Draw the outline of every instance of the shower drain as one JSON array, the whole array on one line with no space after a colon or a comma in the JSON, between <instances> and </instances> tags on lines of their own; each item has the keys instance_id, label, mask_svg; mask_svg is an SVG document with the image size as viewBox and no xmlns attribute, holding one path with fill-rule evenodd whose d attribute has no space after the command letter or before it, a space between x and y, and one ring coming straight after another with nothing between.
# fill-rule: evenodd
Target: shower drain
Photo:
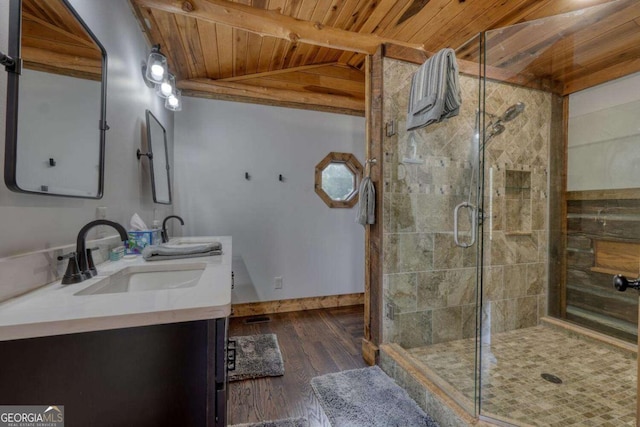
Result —
<instances>
[{"instance_id":1,"label":"shower drain","mask_svg":"<svg viewBox=\"0 0 640 427\"><path fill-rule=\"evenodd\" d=\"M543 379L549 382L556 384L561 384L563 383L562 379L552 374L546 373L542 373L541 376Z\"/></svg>"}]
</instances>

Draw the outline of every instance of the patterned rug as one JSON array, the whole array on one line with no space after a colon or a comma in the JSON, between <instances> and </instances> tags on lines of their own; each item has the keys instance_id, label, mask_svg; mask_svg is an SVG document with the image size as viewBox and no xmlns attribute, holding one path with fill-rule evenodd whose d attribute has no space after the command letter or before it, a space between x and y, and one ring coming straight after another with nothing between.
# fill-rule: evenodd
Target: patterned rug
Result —
<instances>
[{"instance_id":1,"label":"patterned rug","mask_svg":"<svg viewBox=\"0 0 640 427\"><path fill-rule=\"evenodd\" d=\"M275 333L258 335L231 337L229 339L230 343L235 341L236 357L235 369L228 373L229 381L235 381L273 376L280 376L284 375L284 364ZM233 344L229 348L233 348Z\"/></svg>"}]
</instances>

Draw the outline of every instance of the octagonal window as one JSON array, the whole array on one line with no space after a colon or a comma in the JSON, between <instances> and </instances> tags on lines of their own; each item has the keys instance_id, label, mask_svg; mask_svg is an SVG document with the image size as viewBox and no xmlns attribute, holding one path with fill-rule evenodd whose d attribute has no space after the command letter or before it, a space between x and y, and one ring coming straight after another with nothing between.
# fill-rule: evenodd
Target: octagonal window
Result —
<instances>
[{"instance_id":1,"label":"octagonal window","mask_svg":"<svg viewBox=\"0 0 640 427\"><path fill-rule=\"evenodd\" d=\"M357 201L358 186L362 172L362 167L356 158L351 153L343 153L331 152L316 167L315 191L329 207L337 208L344 207L346 208L354 206Z\"/></svg>"},{"instance_id":2,"label":"octagonal window","mask_svg":"<svg viewBox=\"0 0 640 427\"><path fill-rule=\"evenodd\" d=\"M356 177L354 172L347 167L345 163L331 162L322 172L322 189L333 201L343 201L348 199L356 189Z\"/></svg>"}]
</instances>

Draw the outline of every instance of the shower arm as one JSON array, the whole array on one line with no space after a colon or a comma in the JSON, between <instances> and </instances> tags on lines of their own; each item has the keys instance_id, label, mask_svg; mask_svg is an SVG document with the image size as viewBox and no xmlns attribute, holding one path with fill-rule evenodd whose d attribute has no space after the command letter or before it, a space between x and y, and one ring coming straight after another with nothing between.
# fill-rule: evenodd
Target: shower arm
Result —
<instances>
[{"instance_id":1,"label":"shower arm","mask_svg":"<svg viewBox=\"0 0 640 427\"><path fill-rule=\"evenodd\" d=\"M618 274L613 277L613 285L618 291L623 292L628 288L635 289L640 291L640 277L634 280L628 280L624 275Z\"/></svg>"}]
</instances>

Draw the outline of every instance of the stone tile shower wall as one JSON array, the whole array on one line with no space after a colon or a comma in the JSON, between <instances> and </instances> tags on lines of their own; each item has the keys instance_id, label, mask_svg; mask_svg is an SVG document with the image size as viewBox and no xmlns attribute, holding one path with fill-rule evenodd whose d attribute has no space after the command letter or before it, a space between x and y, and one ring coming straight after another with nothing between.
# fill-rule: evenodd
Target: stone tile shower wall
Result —
<instances>
[{"instance_id":1,"label":"stone tile shower wall","mask_svg":"<svg viewBox=\"0 0 640 427\"><path fill-rule=\"evenodd\" d=\"M510 106L520 102L525 104L525 111L511 122L505 124L506 130L488 142L485 151L485 217L491 216L493 222L485 223L484 232L484 265L483 278L485 319L490 311L491 332L501 332L535 326L546 313L548 284L547 275L548 247L548 185L551 114L551 94L495 82L487 82L486 87L485 107L488 112L500 115ZM493 182L491 186L489 168L493 169Z\"/></svg>"},{"instance_id":2,"label":"stone tile shower wall","mask_svg":"<svg viewBox=\"0 0 640 427\"><path fill-rule=\"evenodd\" d=\"M468 199L473 157L472 146L478 95L478 79L460 75L463 102L459 116L413 132L405 131L409 86L417 65L384 58L384 123L395 120L397 133L384 139L383 262L383 283L384 299L383 342L393 342L411 348L475 336L475 310L476 246L466 249L456 247L453 238L453 210L456 205ZM508 106L520 101L527 103L525 112L508 124L505 132L491 140L486 153L486 163L494 168L493 175L492 231L490 240L488 212L485 213L485 267L484 272L485 305L491 314L492 331L498 332L535 325L545 308L546 284L546 199L550 106L550 96L544 93L496 83L487 83L487 111L500 115ZM413 158L415 145L415 156L424 164L402 164L403 158ZM489 186L486 182L485 198L489 195Z\"/></svg>"}]
</instances>

